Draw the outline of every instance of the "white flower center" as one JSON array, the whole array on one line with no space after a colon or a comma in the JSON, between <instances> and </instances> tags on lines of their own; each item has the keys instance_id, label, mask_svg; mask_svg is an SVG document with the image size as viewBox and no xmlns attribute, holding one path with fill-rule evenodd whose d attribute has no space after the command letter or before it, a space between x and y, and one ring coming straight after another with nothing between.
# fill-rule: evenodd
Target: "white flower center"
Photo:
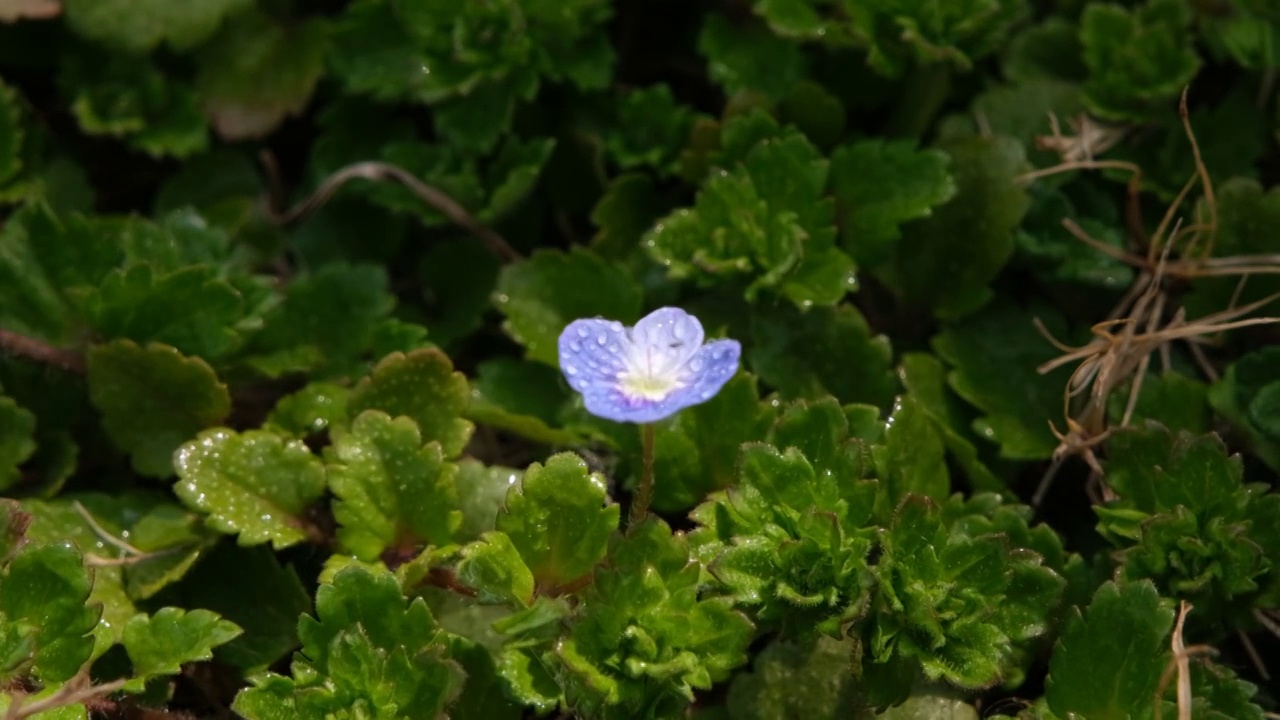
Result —
<instances>
[{"instance_id":1,"label":"white flower center","mask_svg":"<svg viewBox=\"0 0 1280 720\"><path fill-rule=\"evenodd\" d=\"M625 371L618 376L620 389L627 395L652 401L660 401L664 399L673 391L681 387L682 383L673 377Z\"/></svg>"}]
</instances>

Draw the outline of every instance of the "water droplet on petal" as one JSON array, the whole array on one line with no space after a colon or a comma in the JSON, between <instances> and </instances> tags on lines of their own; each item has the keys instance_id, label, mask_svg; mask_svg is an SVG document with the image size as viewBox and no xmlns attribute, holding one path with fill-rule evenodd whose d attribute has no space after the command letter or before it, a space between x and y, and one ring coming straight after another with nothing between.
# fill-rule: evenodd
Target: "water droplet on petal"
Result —
<instances>
[{"instance_id":1,"label":"water droplet on petal","mask_svg":"<svg viewBox=\"0 0 1280 720\"><path fill-rule=\"evenodd\" d=\"M566 374L572 376L578 374L578 369L573 366L565 366L564 370Z\"/></svg>"},{"instance_id":2,"label":"water droplet on petal","mask_svg":"<svg viewBox=\"0 0 1280 720\"><path fill-rule=\"evenodd\" d=\"M572 341L568 344L571 350L576 353L581 351L582 347L580 343L576 341Z\"/></svg>"},{"instance_id":3,"label":"water droplet on petal","mask_svg":"<svg viewBox=\"0 0 1280 720\"><path fill-rule=\"evenodd\" d=\"M705 364L701 358L694 358L690 364L690 368L695 372L700 372Z\"/></svg>"},{"instance_id":4,"label":"water droplet on petal","mask_svg":"<svg viewBox=\"0 0 1280 720\"><path fill-rule=\"evenodd\" d=\"M603 346L607 343L608 339L606 335L602 333L597 336L596 340L599 345Z\"/></svg>"},{"instance_id":5,"label":"water droplet on petal","mask_svg":"<svg viewBox=\"0 0 1280 720\"><path fill-rule=\"evenodd\" d=\"M589 331L584 327L579 327L577 332L580 338L585 338L589 336Z\"/></svg>"},{"instance_id":6,"label":"water droplet on petal","mask_svg":"<svg viewBox=\"0 0 1280 720\"><path fill-rule=\"evenodd\" d=\"M700 393L700 398L704 400L708 399L712 396L713 392L710 390L705 390Z\"/></svg>"}]
</instances>

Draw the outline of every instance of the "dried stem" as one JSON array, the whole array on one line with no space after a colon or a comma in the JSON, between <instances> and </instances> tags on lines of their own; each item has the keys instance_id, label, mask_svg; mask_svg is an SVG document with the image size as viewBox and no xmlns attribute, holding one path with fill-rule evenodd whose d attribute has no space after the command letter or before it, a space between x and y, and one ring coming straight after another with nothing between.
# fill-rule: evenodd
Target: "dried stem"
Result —
<instances>
[{"instance_id":1,"label":"dried stem","mask_svg":"<svg viewBox=\"0 0 1280 720\"><path fill-rule=\"evenodd\" d=\"M363 179L374 181L395 181L405 186L420 199L442 214L453 223L480 239L493 254L504 262L515 262L523 257L498 233L481 223L460 204L441 190L423 182L411 173L395 165L377 161L363 161L346 166L326 178L311 196L283 212L276 211L269 202L267 211L270 218L278 224L289 224L322 207L343 185L352 180Z\"/></svg>"},{"instance_id":2,"label":"dried stem","mask_svg":"<svg viewBox=\"0 0 1280 720\"><path fill-rule=\"evenodd\" d=\"M78 352L52 346L42 341L2 329L0 329L0 351L5 353L62 369L77 374L84 374L86 370L84 357Z\"/></svg>"},{"instance_id":3,"label":"dried stem","mask_svg":"<svg viewBox=\"0 0 1280 720\"><path fill-rule=\"evenodd\" d=\"M63 685L55 692L47 697L27 703L22 695L14 693L9 707L2 720L23 720L51 710L86 703L110 694L122 688L127 682L123 679L99 685L91 685L87 670L83 670Z\"/></svg>"}]
</instances>

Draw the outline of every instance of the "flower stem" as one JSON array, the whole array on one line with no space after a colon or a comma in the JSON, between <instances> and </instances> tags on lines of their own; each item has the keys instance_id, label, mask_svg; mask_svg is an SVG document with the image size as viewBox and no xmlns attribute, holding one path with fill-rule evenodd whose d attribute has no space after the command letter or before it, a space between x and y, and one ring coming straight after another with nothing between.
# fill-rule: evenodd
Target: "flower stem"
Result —
<instances>
[{"instance_id":1,"label":"flower stem","mask_svg":"<svg viewBox=\"0 0 1280 720\"><path fill-rule=\"evenodd\" d=\"M642 454L642 460L643 466L637 493L632 503L628 528L632 528L639 524L647 515L652 496L654 477L655 428L652 423L641 424Z\"/></svg>"}]
</instances>

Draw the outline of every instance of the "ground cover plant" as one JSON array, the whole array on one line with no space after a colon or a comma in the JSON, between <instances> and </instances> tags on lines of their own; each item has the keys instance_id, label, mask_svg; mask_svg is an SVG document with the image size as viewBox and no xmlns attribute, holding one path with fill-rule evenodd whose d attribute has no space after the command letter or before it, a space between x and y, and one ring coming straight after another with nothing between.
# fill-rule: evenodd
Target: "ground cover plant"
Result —
<instances>
[{"instance_id":1,"label":"ground cover plant","mask_svg":"<svg viewBox=\"0 0 1280 720\"><path fill-rule=\"evenodd\" d=\"M1261 719L1280 711L1280 111L1280 11L1269 0L706 0L0 0L0 719L490 719L530 718L751 720L848 718Z\"/></svg>"}]
</instances>

